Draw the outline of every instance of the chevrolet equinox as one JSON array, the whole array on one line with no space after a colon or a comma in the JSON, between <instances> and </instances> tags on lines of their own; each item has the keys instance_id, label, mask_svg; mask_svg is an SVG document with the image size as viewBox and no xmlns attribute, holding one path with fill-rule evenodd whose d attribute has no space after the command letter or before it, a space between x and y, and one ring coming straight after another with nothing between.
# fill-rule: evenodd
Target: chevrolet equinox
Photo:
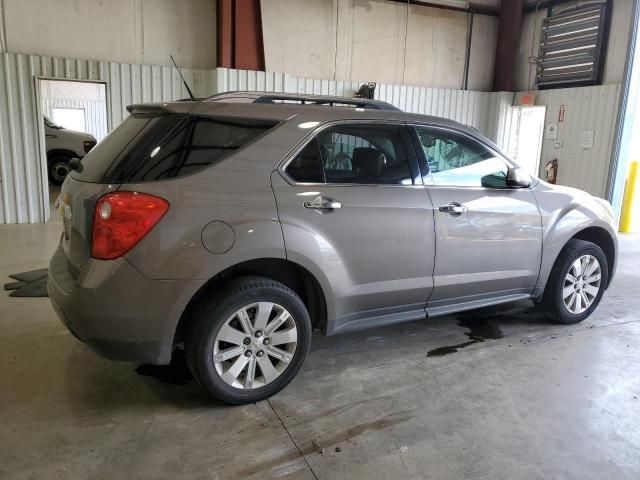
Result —
<instances>
[{"instance_id":1,"label":"chevrolet equinox","mask_svg":"<svg viewBox=\"0 0 640 480\"><path fill-rule=\"evenodd\" d=\"M168 364L175 349L183 349L195 379L208 393L227 402L241 404L267 398L285 387L299 371L308 352L313 328L328 335L425 318L528 298L560 324L581 322L593 312L613 277L618 250L611 204L580 190L548 184L522 170L476 130L442 118L405 113L381 101L318 96L233 92L202 100L130 106L131 115L77 165L64 182L57 204L63 218L63 234L50 263L49 294L58 316L74 335L104 357L141 363Z\"/></svg>"}]
</instances>

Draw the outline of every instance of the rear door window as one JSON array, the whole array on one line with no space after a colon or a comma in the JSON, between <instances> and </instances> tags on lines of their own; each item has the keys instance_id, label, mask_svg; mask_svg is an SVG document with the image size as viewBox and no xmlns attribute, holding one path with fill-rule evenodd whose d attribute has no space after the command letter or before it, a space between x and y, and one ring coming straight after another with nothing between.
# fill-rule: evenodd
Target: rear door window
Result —
<instances>
[{"instance_id":1,"label":"rear door window","mask_svg":"<svg viewBox=\"0 0 640 480\"><path fill-rule=\"evenodd\" d=\"M400 126L390 125L353 124L355 125L339 125L323 131L317 136L323 161L324 170L327 183L377 184L397 184L412 185L412 178Z\"/></svg>"},{"instance_id":2,"label":"rear door window","mask_svg":"<svg viewBox=\"0 0 640 480\"><path fill-rule=\"evenodd\" d=\"M179 177L201 170L230 155L275 126L278 122L240 118L215 118L176 114L149 117L141 116L130 116L102 142L97 145L82 161L83 169L82 173L74 172L74 178L84 181L106 183L139 183Z\"/></svg>"},{"instance_id":3,"label":"rear door window","mask_svg":"<svg viewBox=\"0 0 640 480\"><path fill-rule=\"evenodd\" d=\"M324 183L324 174L321 156L317 139L315 137L296 155L287 168L287 174L295 181L301 183Z\"/></svg>"},{"instance_id":4,"label":"rear door window","mask_svg":"<svg viewBox=\"0 0 640 480\"><path fill-rule=\"evenodd\" d=\"M393 125L353 124L333 126L322 131L308 143L298 155L287 166L286 172L294 181L308 183L351 184L390 184L413 185L408 158L400 126Z\"/></svg>"}]
</instances>

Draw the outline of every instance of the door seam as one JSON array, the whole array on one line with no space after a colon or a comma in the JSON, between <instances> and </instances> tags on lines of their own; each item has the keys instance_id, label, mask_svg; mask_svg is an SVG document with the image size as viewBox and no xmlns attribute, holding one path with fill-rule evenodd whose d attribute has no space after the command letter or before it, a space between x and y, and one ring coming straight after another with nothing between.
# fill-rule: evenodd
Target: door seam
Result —
<instances>
[{"instance_id":1,"label":"door seam","mask_svg":"<svg viewBox=\"0 0 640 480\"><path fill-rule=\"evenodd\" d=\"M274 188L273 187L272 175L278 172L277 168L270 173L269 178L269 182L271 191L273 195L276 210L276 214L281 233L284 251L284 256L285 260L288 260L288 254L286 245L286 241L283 228L282 222L280 216L278 203Z\"/></svg>"}]
</instances>

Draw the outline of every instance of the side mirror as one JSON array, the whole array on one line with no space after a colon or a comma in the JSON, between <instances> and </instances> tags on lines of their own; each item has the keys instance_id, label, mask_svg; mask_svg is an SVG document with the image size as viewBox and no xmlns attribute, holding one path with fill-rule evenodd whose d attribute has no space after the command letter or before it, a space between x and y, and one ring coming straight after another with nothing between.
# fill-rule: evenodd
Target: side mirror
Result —
<instances>
[{"instance_id":1,"label":"side mirror","mask_svg":"<svg viewBox=\"0 0 640 480\"><path fill-rule=\"evenodd\" d=\"M73 158L69 160L68 164L71 169L79 172L80 173L82 172L83 168L82 163L81 165L81 160L77 158Z\"/></svg>"},{"instance_id":2,"label":"side mirror","mask_svg":"<svg viewBox=\"0 0 640 480\"><path fill-rule=\"evenodd\" d=\"M508 188L528 188L531 184L531 176L523 169L519 167L510 167L508 170L506 184Z\"/></svg>"}]
</instances>

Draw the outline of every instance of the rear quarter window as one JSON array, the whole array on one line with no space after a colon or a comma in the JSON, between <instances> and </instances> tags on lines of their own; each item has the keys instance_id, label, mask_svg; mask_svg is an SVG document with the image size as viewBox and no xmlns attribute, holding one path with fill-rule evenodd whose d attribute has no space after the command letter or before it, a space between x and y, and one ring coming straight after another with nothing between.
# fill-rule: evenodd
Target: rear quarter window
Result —
<instances>
[{"instance_id":1,"label":"rear quarter window","mask_svg":"<svg viewBox=\"0 0 640 480\"><path fill-rule=\"evenodd\" d=\"M83 169L82 173L74 172L74 178L84 181L102 183L140 183L180 177L203 169L227 157L277 125L278 122L243 118L216 118L177 114L168 114L157 116L133 116L128 118L82 160Z\"/></svg>"}]
</instances>

